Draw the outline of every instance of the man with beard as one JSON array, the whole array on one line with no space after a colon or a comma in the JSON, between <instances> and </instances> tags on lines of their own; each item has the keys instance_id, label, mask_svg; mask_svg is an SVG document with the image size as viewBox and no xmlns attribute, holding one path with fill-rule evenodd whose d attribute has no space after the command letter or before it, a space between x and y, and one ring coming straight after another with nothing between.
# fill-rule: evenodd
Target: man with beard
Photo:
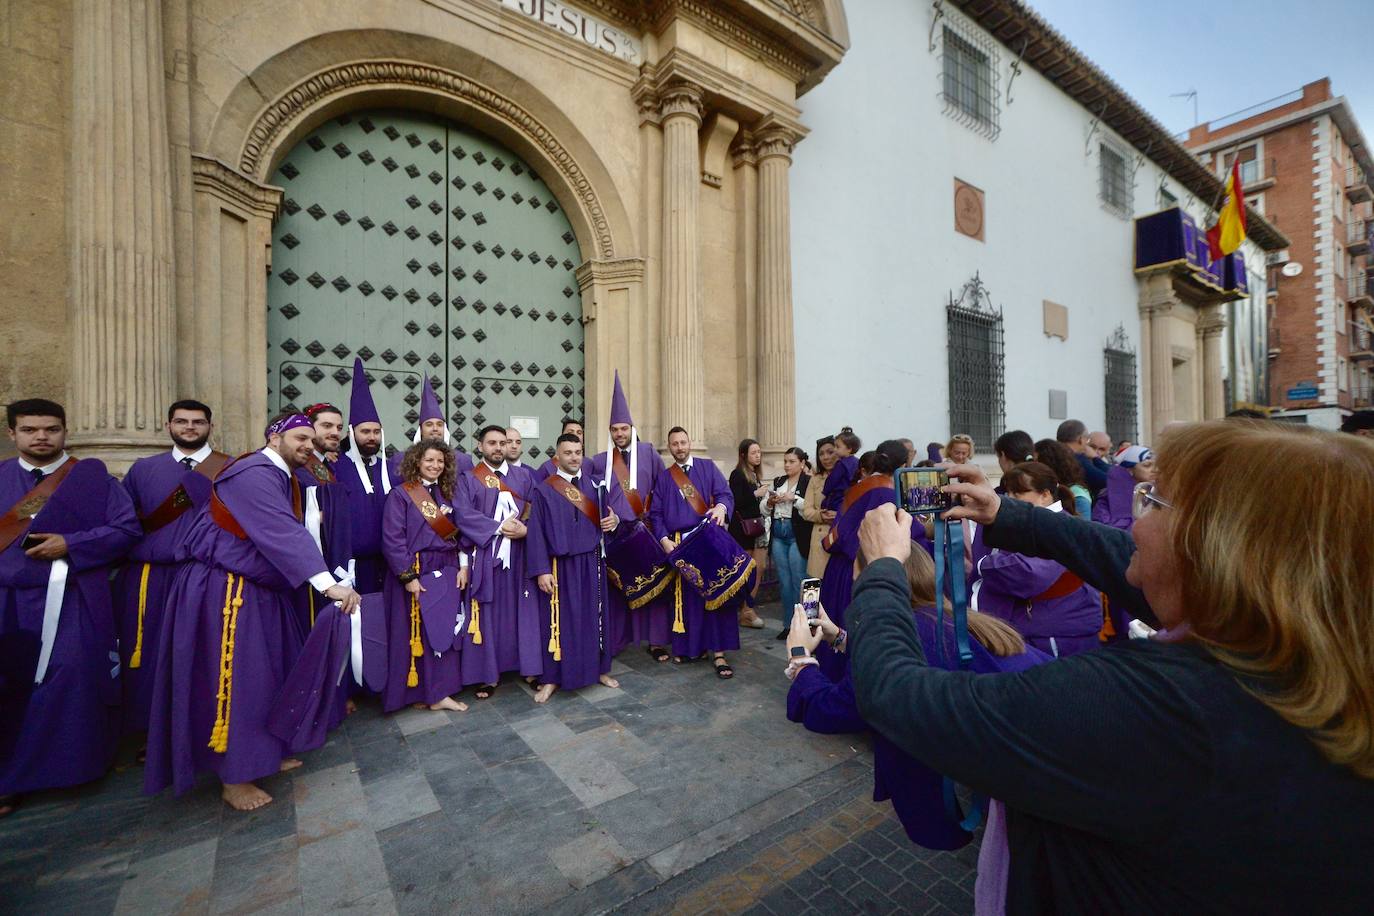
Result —
<instances>
[{"instance_id":1,"label":"man with beard","mask_svg":"<svg viewBox=\"0 0 1374 916\"><path fill-rule=\"evenodd\" d=\"M293 597L306 583L324 599L339 603L344 614L356 611L359 595L329 573L323 556L304 526L302 487L293 473L310 462L316 431L305 415L289 414L277 418L265 431L266 447L231 463L213 483L208 510L199 514L185 542L186 558L172 586L163 630L150 721L145 789L152 794L171 784L179 795L192 787L199 772L212 772L223 782L223 800L237 810L251 810L272 800L254 781L301 764L285 757L285 744L266 729L270 709L301 647L304 638L293 617Z\"/></svg>"},{"instance_id":2,"label":"man with beard","mask_svg":"<svg viewBox=\"0 0 1374 916\"><path fill-rule=\"evenodd\" d=\"M355 588L363 594L381 591L385 566L382 554L381 529L387 495L397 481L384 457L385 437L361 359L355 359L349 411L348 449L333 469L346 497L346 512L350 528L350 543L354 569Z\"/></svg>"},{"instance_id":3,"label":"man with beard","mask_svg":"<svg viewBox=\"0 0 1374 916\"><path fill-rule=\"evenodd\" d=\"M454 449L455 465L456 473L461 477L472 470L473 464L472 457L466 452L455 446L441 406L428 377L424 377L418 416L418 424L411 443L429 440L440 440ZM393 479L400 479L399 469L403 456L403 450L398 450L389 461Z\"/></svg>"},{"instance_id":4,"label":"man with beard","mask_svg":"<svg viewBox=\"0 0 1374 916\"><path fill-rule=\"evenodd\" d=\"M345 428L342 411L331 403L321 402L306 407L303 413L311 421L313 430L312 449L302 464L294 468L293 473L302 488L304 503L304 522L335 578L349 580L352 551L348 493L340 484L336 469ZM313 626L319 601L313 589L304 589L300 595L297 609L303 632L307 634Z\"/></svg>"},{"instance_id":5,"label":"man with beard","mask_svg":"<svg viewBox=\"0 0 1374 916\"><path fill-rule=\"evenodd\" d=\"M590 458L590 470L624 495L630 512L624 518L629 521L639 519L647 522L649 496L665 466L652 444L639 439L617 371L615 375L609 419L609 445L607 450ZM667 662L673 609L667 599L660 597L635 610L629 610L624 596L619 589L611 589L609 623L614 655L631 643L647 642L649 654L660 662Z\"/></svg>"},{"instance_id":6,"label":"man with beard","mask_svg":"<svg viewBox=\"0 0 1374 916\"><path fill-rule=\"evenodd\" d=\"M580 442L585 442L583 425L580 420L565 417L562 422L560 435L575 435ZM558 470L558 463L555 455L542 464L533 476L536 481L541 481L552 475L556 474Z\"/></svg>"},{"instance_id":7,"label":"man with beard","mask_svg":"<svg viewBox=\"0 0 1374 916\"><path fill-rule=\"evenodd\" d=\"M122 481L138 515L144 538L129 553L129 563L121 569L115 585L115 610L119 628L123 694L123 720L126 731L146 732L160 634L168 594L180 559L178 553L200 509L208 503L212 480L232 459L228 454L212 450L208 443L213 430L211 408L197 400L179 400L168 408L166 429L172 441L172 449L135 461Z\"/></svg>"},{"instance_id":8,"label":"man with beard","mask_svg":"<svg viewBox=\"0 0 1374 916\"><path fill-rule=\"evenodd\" d=\"M110 569L139 538L138 520L127 493L97 459L74 459L65 452L65 412L59 404L43 399L27 399L7 405L8 433L19 454L0 465L0 817L12 812L21 793L80 784L103 776L111 760L119 733L120 667L109 583Z\"/></svg>"},{"instance_id":9,"label":"man with beard","mask_svg":"<svg viewBox=\"0 0 1374 916\"><path fill-rule=\"evenodd\" d=\"M475 543L467 599L470 603L469 621L463 647L462 666L464 684L477 684L476 698L487 699L494 693L502 673L514 670L531 682L541 674L543 661L538 608L532 584L525 574L525 525L533 479L530 475L513 473L505 457L505 429L494 425L479 431L480 461L463 477L464 495L471 508L497 523L499 530L484 543Z\"/></svg>"}]
</instances>

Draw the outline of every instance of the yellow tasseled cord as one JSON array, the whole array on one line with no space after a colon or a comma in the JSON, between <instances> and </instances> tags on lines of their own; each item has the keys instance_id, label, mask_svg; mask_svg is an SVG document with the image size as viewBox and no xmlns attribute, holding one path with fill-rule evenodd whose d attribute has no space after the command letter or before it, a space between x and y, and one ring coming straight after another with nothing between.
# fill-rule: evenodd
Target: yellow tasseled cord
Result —
<instances>
[{"instance_id":1,"label":"yellow tasseled cord","mask_svg":"<svg viewBox=\"0 0 1374 916\"><path fill-rule=\"evenodd\" d=\"M552 560L552 575L553 583L550 595L550 613L551 637L548 646L548 650L555 662L561 661L560 620L560 613L557 574L557 560L555 556Z\"/></svg>"},{"instance_id":2,"label":"yellow tasseled cord","mask_svg":"<svg viewBox=\"0 0 1374 916\"><path fill-rule=\"evenodd\" d=\"M473 645L482 645L482 637L479 618L479 601L474 598L471 601L471 614L467 632L472 638Z\"/></svg>"},{"instance_id":3,"label":"yellow tasseled cord","mask_svg":"<svg viewBox=\"0 0 1374 916\"><path fill-rule=\"evenodd\" d=\"M674 589L675 609L672 633L685 634L685 628L683 614L683 601L681 573L674 573ZM680 533L674 535L674 544L680 544L681 537Z\"/></svg>"},{"instance_id":4,"label":"yellow tasseled cord","mask_svg":"<svg viewBox=\"0 0 1374 916\"><path fill-rule=\"evenodd\" d=\"M423 646L420 636L421 619L420 614L420 604L418 592L410 593L410 666L407 678L407 687L418 687L418 675L415 660L423 654ZM417 552L412 570L418 575L420 571L420 560Z\"/></svg>"},{"instance_id":5,"label":"yellow tasseled cord","mask_svg":"<svg viewBox=\"0 0 1374 916\"><path fill-rule=\"evenodd\" d=\"M147 594L147 586L151 567L151 563L145 563L141 572L138 597L137 622L135 645L130 658L129 665L131 669L141 668L141 653L143 638L143 628L145 615Z\"/></svg>"},{"instance_id":6,"label":"yellow tasseled cord","mask_svg":"<svg viewBox=\"0 0 1374 916\"><path fill-rule=\"evenodd\" d=\"M235 575L227 574L225 601L223 611L223 626L221 647L219 688L217 694L217 714L208 746L217 753L223 753L227 751L232 694L233 658L236 631L237 613L243 602L242 594L244 580L242 576L238 577L237 592L234 587Z\"/></svg>"},{"instance_id":7,"label":"yellow tasseled cord","mask_svg":"<svg viewBox=\"0 0 1374 916\"><path fill-rule=\"evenodd\" d=\"M309 587L307 590L309 611L309 618L311 627L313 628L316 616L316 612L314 594L315 593L313 587Z\"/></svg>"}]
</instances>

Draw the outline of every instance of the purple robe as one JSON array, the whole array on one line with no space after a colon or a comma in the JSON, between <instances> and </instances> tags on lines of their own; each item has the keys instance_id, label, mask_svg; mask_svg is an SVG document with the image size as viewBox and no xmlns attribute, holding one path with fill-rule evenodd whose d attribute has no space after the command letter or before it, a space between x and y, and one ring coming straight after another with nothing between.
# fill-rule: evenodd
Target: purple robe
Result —
<instances>
[{"instance_id":1,"label":"purple robe","mask_svg":"<svg viewBox=\"0 0 1374 916\"><path fill-rule=\"evenodd\" d=\"M246 534L242 539L217 525L209 511L200 513L185 543L187 559L174 579L162 632L148 741L145 789L152 794L171 784L179 795L192 787L198 773L210 771L227 784L249 782L278 772L286 747L266 729L270 711L305 637L292 603L311 577L327 571L324 559L304 525L293 515L291 479L261 451L235 461L218 476L213 489ZM225 718L220 713L221 667L228 588L243 599L234 617L233 651L228 688L227 745L222 752L210 746L215 726Z\"/></svg>"},{"instance_id":2,"label":"purple robe","mask_svg":"<svg viewBox=\"0 0 1374 916\"><path fill-rule=\"evenodd\" d=\"M631 644L645 644L663 647L670 641L673 610L670 599L662 596L635 610L629 609L621 592L613 587L610 594L610 615L609 620L613 656ZM652 444L640 440L636 446L636 480L631 482L642 502L647 501L659 476L665 473L663 461ZM593 473L608 480L613 488L620 489L619 482L607 469L609 465L609 452L604 452L591 457L589 464ZM636 518L626 496L626 505L632 514L626 518Z\"/></svg>"},{"instance_id":3,"label":"purple robe","mask_svg":"<svg viewBox=\"0 0 1374 916\"><path fill-rule=\"evenodd\" d=\"M972 836L949 820L942 797L942 777L875 732L874 737L874 801L890 800L909 838L916 844L935 849L955 849L967 844ZM787 695L787 717L814 732L832 734L868 731L868 726L859 713L851 678L847 669L839 681L831 681L813 666L800 670ZM975 639L969 640L973 656L969 669L976 674L995 674L1021 671L1050 660L1046 654L1028 646L1022 654L1003 658L992 655ZM944 653L941 657L935 638L935 609L925 608L916 611L917 630L929 665L951 669L957 667L952 624L946 615Z\"/></svg>"},{"instance_id":4,"label":"purple robe","mask_svg":"<svg viewBox=\"0 0 1374 916\"><path fill-rule=\"evenodd\" d=\"M1107 472L1107 485L1098 495L1092 510L1092 520L1125 531L1130 531L1134 523L1133 505L1136 482L1129 469L1113 465Z\"/></svg>"},{"instance_id":5,"label":"purple robe","mask_svg":"<svg viewBox=\"0 0 1374 916\"><path fill-rule=\"evenodd\" d=\"M341 458L338 462L324 461L323 465L330 471L329 480L323 480L315 476L308 467L295 468L294 474L302 489L303 498L313 490L320 509L320 548L328 570L333 574L340 569L347 571L352 557L350 509L348 491L340 484L339 471L345 460ZM302 588L296 597L296 608L303 632L307 634L324 599L314 589Z\"/></svg>"},{"instance_id":6,"label":"purple robe","mask_svg":"<svg viewBox=\"0 0 1374 916\"><path fill-rule=\"evenodd\" d=\"M1054 656L1066 656L1096 648L1099 644L1098 635L1102 625L1102 606L1099 592L1084 582L1064 596L1047 598L1038 597L1055 585L1066 572L1065 566L1051 560L1031 557L1009 551L995 550L984 553L975 563L970 584L970 608L1002 619L1014 627L1031 645Z\"/></svg>"},{"instance_id":7,"label":"purple robe","mask_svg":"<svg viewBox=\"0 0 1374 916\"><path fill-rule=\"evenodd\" d=\"M847 508L839 511L831 530L831 545L827 551L829 555L822 579L821 603L827 614L836 625L843 627L846 611L851 599L854 577L854 564L859 552L858 530L865 514L876 506L896 503L895 492L892 486L878 486L859 497ZM822 672L832 680L838 680L848 669L848 656L832 652L824 642L816 653Z\"/></svg>"},{"instance_id":8,"label":"purple robe","mask_svg":"<svg viewBox=\"0 0 1374 916\"><path fill-rule=\"evenodd\" d=\"M821 509L838 512L842 505L845 491L856 480L858 472L858 459L853 455L838 459L826 477L822 493Z\"/></svg>"},{"instance_id":9,"label":"purple robe","mask_svg":"<svg viewBox=\"0 0 1374 916\"><path fill-rule=\"evenodd\" d=\"M515 670L524 677L537 677L542 673L543 650L536 589L525 573L526 538L509 540L495 532L497 527L493 522L490 535L473 537L464 534L464 541L473 549L467 600L478 602L477 630L482 640L469 628L463 639L463 676L465 684L497 684L502 673ZM454 496L488 520L493 520L501 490L485 486L470 473L459 476L460 491ZM517 511L523 516L534 484L529 472L516 469L505 478L505 485L514 493ZM509 544L509 568L502 568L496 556L503 542Z\"/></svg>"},{"instance_id":10,"label":"purple robe","mask_svg":"<svg viewBox=\"0 0 1374 916\"><path fill-rule=\"evenodd\" d=\"M557 472L558 466L555 458L550 457L544 463L537 468L529 468L537 482L541 482Z\"/></svg>"},{"instance_id":11,"label":"purple robe","mask_svg":"<svg viewBox=\"0 0 1374 916\"><path fill-rule=\"evenodd\" d=\"M706 652L719 652L738 649L740 645L737 615L731 611L706 611L704 598L696 590L684 586L676 573L671 593L667 599L674 614L680 605L685 633L671 633L672 654L679 657L695 658ZM702 518L680 493L670 469L664 468L653 486L649 511L649 526L655 536L680 541L679 536L695 527ZM694 457L688 476L708 508L723 504L728 519L734 510L733 498L725 477L710 458Z\"/></svg>"},{"instance_id":12,"label":"purple robe","mask_svg":"<svg viewBox=\"0 0 1374 916\"><path fill-rule=\"evenodd\" d=\"M140 518L151 514L180 485L191 498L191 505L175 521L144 535L129 553L128 562L118 573L114 587L116 619L119 627L123 696L123 720L126 731L138 732L147 731L160 631L167 598L179 562L181 546L209 498L211 479L182 465L174 449L134 461L122 482ZM139 618L140 590L143 595L143 617Z\"/></svg>"},{"instance_id":13,"label":"purple robe","mask_svg":"<svg viewBox=\"0 0 1374 916\"><path fill-rule=\"evenodd\" d=\"M370 465L364 466L372 485L372 492L368 493L359 474L359 467L345 455L333 466L339 486L344 490L344 499L341 508L349 525L349 543L354 564L355 586L360 593L380 592L385 569L381 539L382 518L387 495L382 486L383 457L374 455ZM392 489L399 487L399 477L392 475Z\"/></svg>"},{"instance_id":14,"label":"purple robe","mask_svg":"<svg viewBox=\"0 0 1374 916\"><path fill-rule=\"evenodd\" d=\"M458 541L441 538L422 515L403 486L399 484L388 495L382 526L383 553L388 569L383 590L387 609L389 659L386 687L382 694L383 709L390 712L414 703L434 704L460 691L464 685L459 650L451 644L436 654L425 625L419 628L423 653L414 659L418 685L408 688L407 681L411 663L410 620L411 597L397 577L413 569L418 556L422 585L429 578L423 574L460 566ZM439 507L451 509L447 517L461 532L472 535L474 540L489 539L497 527L490 518L481 516L460 498L455 501L444 498L437 485L429 488L430 496Z\"/></svg>"},{"instance_id":15,"label":"purple robe","mask_svg":"<svg viewBox=\"0 0 1374 916\"><path fill-rule=\"evenodd\" d=\"M73 467L26 530L34 533L61 533L67 542L66 573L57 626L42 684L34 683L40 656L45 609L54 563L25 556L22 534L0 554L0 796L84 783L103 776L111 761L119 733L120 667L109 580L111 568L139 538L140 528L129 495L96 459L84 459ZM33 477L13 458L0 463L0 512L7 511L36 486Z\"/></svg>"},{"instance_id":16,"label":"purple robe","mask_svg":"<svg viewBox=\"0 0 1374 916\"><path fill-rule=\"evenodd\" d=\"M553 572L557 562L556 586L559 608L559 660L549 649L553 621L551 597L538 591L541 626L541 641L545 651L541 681L570 690L597 683L600 675L609 673L612 657L612 644L608 618L610 588L601 552L602 532L583 511L545 481L534 487L526 550L526 574L532 579ZM602 518L611 511L624 520L632 511L619 487L596 490L600 477L588 472L579 475L577 488L589 505L599 507Z\"/></svg>"}]
</instances>

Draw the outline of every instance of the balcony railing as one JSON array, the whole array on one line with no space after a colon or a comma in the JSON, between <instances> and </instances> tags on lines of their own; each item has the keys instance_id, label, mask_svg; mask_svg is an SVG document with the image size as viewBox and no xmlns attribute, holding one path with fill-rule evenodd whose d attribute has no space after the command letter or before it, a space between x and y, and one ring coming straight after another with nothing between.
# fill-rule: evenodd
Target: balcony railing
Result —
<instances>
[{"instance_id":1,"label":"balcony railing","mask_svg":"<svg viewBox=\"0 0 1374 916\"><path fill-rule=\"evenodd\" d=\"M1352 389L1351 394L1351 406L1356 409L1366 409L1371 407L1371 387L1357 387Z\"/></svg>"},{"instance_id":2,"label":"balcony railing","mask_svg":"<svg viewBox=\"0 0 1374 916\"><path fill-rule=\"evenodd\" d=\"M1370 281L1369 274L1355 274L1348 279L1347 300L1355 305L1367 307L1374 303L1374 285Z\"/></svg>"},{"instance_id":3,"label":"balcony railing","mask_svg":"<svg viewBox=\"0 0 1374 916\"><path fill-rule=\"evenodd\" d=\"M1346 225L1346 247L1347 253L1353 256L1362 256L1369 253L1371 241L1370 236L1374 221L1362 219L1353 219Z\"/></svg>"},{"instance_id":4,"label":"balcony railing","mask_svg":"<svg viewBox=\"0 0 1374 916\"><path fill-rule=\"evenodd\" d=\"M1273 185L1277 177L1277 160L1273 157L1262 159L1255 159L1242 162L1240 166L1240 176L1243 187L1246 192L1258 191L1263 190ZM1227 176L1222 176L1223 181Z\"/></svg>"},{"instance_id":5,"label":"balcony railing","mask_svg":"<svg viewBox=\"0 0 1374 916\"><path fill-rule=\"evenodd\" d=\"M1349 200L1356 203L1369 201L1373 195L1371 189L1367 176L1359 165L1352 165L1346 170L1345 182L1346 194Z\"/></svg>"},{"instance_id":6,"label":"balcony railing","mask_svg":"<svg viewBox=\"0 0 1374 916\"><path fill-rule=\"evenodd\" d=\"M1349 331L1349 356L1352 361L1367 361L1374 360L1374 335L1369 327L1358 321L1351 321Z\"/></svg>"}]
</instances>

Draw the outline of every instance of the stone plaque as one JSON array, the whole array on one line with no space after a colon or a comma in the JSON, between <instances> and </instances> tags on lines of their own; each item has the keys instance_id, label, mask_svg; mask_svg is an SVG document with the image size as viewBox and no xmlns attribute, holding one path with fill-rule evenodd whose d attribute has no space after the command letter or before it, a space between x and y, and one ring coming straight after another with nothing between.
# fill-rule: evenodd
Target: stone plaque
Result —
<instances>
[{"instance_id":1,"label":"stone plaque","mask_svg":"<svg viewBox=\"0 0 1374 916\"><path fill-rule=\"evenodd\" d=\"M980 241L984 240L985 199L983 191L956 178L954 182L954 210L956 231Z\"/></svg>"}]
</instances>

